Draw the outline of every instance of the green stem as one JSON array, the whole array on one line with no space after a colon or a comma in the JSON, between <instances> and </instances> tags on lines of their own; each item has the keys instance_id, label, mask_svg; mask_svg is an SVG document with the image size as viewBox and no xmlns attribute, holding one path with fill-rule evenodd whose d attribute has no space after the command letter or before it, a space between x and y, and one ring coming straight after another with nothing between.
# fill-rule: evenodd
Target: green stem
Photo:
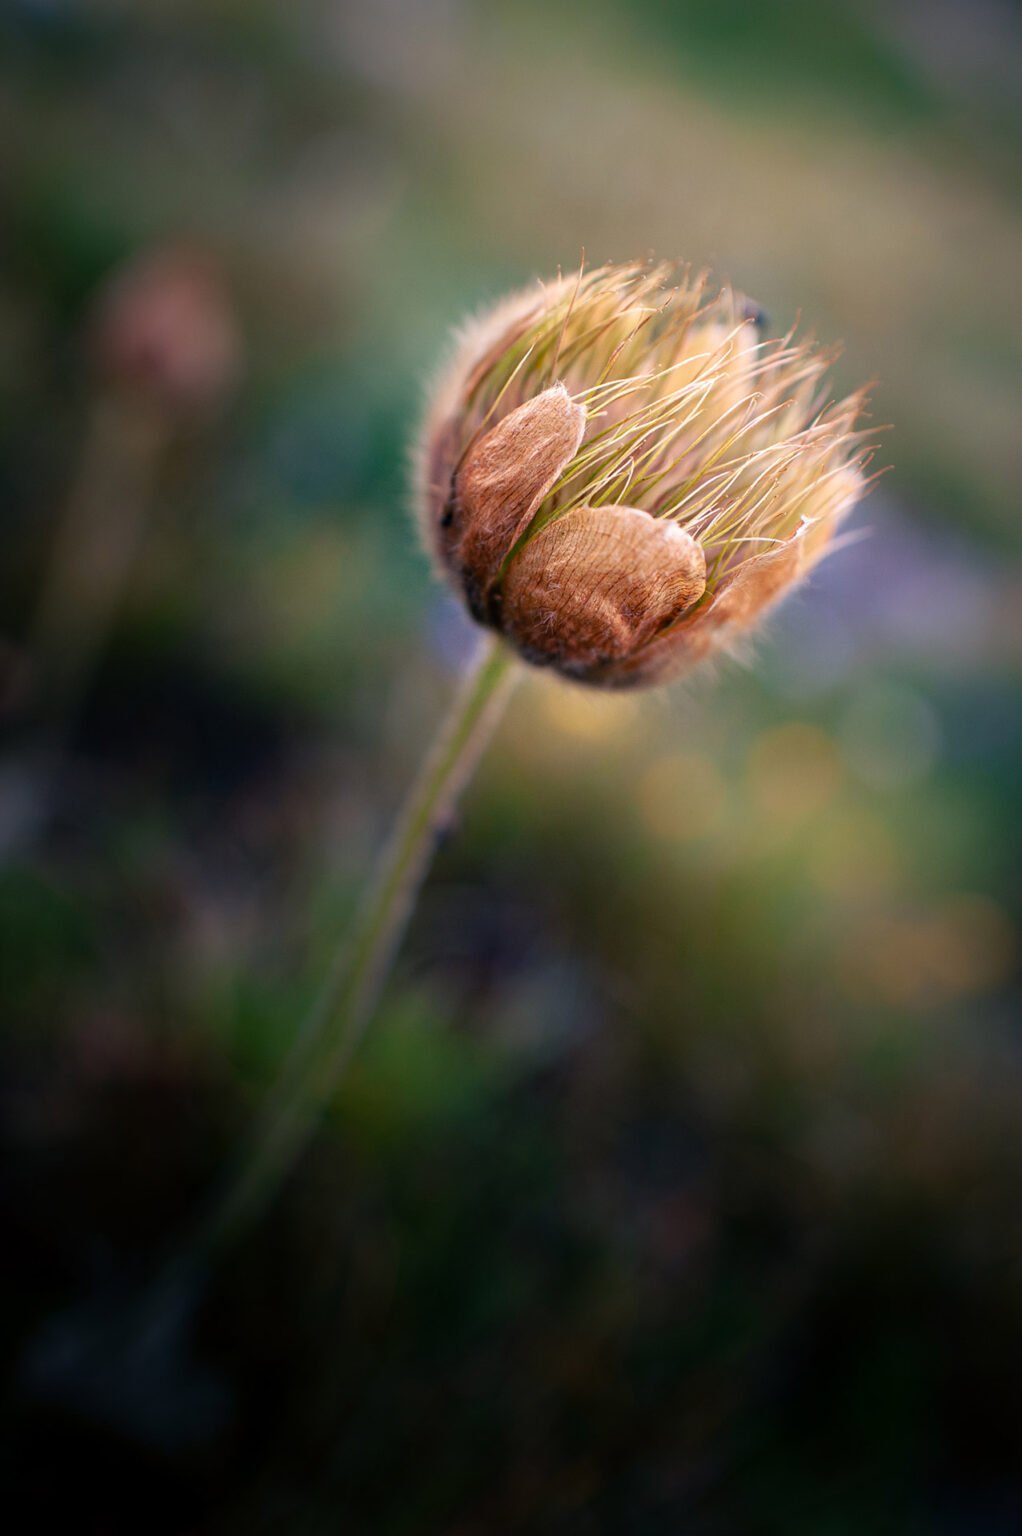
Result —
<instances>
[{"instance_id":1,"label":"green stem","mask_svg":"<svg viewBox=\"0 0 1022 1536\"><path fill-rule=\"evenodd\" d=\"M482 646L404 808L348 940L339 951L329 978L299 1035L279 1081L219 1195L196 1234L191 1256L196 1259L220 1248L266 1207L307 1143L369 1022L432 858L438 838L502 714L516 670L504 646L490 638Z\"/></svg>"}]
</instances>

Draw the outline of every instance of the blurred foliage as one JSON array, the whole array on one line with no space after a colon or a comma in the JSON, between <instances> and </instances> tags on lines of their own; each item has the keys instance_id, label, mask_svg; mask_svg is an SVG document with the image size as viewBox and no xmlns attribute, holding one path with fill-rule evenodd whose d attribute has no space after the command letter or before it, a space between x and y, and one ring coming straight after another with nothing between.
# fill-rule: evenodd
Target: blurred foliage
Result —
<instances>
[{"instance_id":1,"label":"blurred foliage","mask_svg":"<svg viewBox=\"0 0 1022 1536\"><path fill-rule=\"evenodd\" d=\"M1010 0L489 4L464 0L13 1L0 11L0 157L9 205L0 278L0 702L7 739L0 780L0 991L4 1004L5 1469L12 1497L87 1531L586 1531L1010 1533L1022 1526L1022 1446L1012 1404L1022 1386L1019 1109L1022 581L1018 503L1022 344L1022 20ZM405 513L405 463L422 384L460 314L506 287L579 260L655 252L709 265L757 296L781 330L801 311L823 339L845 338L839 385L872 375L892 473L879 482L850 543L780 615L753 657L651 698L593 698L534 675L525 681L427 889L384 1007L320 1138L273 1213L208 1284L179 1357L133 1406L68 1398L38 1373L47 1331L119 1296L180 1231L285 1050L471 642L466 623L430 579ZM241 383L217 413L157 423L153 457L127 471L97 425L110 401L93 354L97 296L126 262L168 245L200 252L220 271L245 349ZM61 547L86 576L126 532L124 485L138 502L124 581L64 658L38 617ZM62 662L79 689L57 709L46 678ZM127 443L140 403L118 397Z\"/></svg>"}]
</instances>

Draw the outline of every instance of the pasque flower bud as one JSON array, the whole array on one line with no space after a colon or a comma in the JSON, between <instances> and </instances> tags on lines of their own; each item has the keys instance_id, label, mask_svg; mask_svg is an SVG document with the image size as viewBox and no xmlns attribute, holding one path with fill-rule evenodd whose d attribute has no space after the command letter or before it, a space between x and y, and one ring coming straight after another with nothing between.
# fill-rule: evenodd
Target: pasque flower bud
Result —
<instances>
[{"instance_id":1,"label":"pasque flower bud","mask_svg":"<svg viewBox=\"0 0 1022 1536\"><path fill-rule=\"evenodd\" d=\"M856 428L862 394L828 405L820 387L831 357L789 337L765 342L760 311L728 290L708 298L701 282L676 277L668 267L625 266L600 269L513 297L465 329L431 402L418 457L417 508L430 549L478 622L499 632L526 660L595 686L632 686L666 680L739 636L818 560L865 487L862 435Z\"/></svg>"}]
</instances>

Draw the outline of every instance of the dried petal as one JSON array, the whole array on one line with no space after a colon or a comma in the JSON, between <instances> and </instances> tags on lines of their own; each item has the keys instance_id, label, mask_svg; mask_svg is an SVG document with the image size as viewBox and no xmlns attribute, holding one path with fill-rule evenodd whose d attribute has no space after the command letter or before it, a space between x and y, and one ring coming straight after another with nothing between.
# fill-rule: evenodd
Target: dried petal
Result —
<instances>
[{"instance_id":1,"label":"dried petal","mask_svg":"<svg viewBox=\"0 0 1022 1536\"><path fill-rule=\"evenodd\" d=\"M450 535L456 541L455 556L473 610L482 616L491 589L504 558L579 445L585 429L585 411L574 403L562 384L545 391L514 410L472 444L456 476Z\"/></svg>"},{"instance_id":2,"label":"dried petal","mask_svg":"<svg viewBox=\"0 0 1022 1536\"><path fill-rule=\"evenodd\" d=\"M714 598L693 615L641 650L605 667L591 680L607 687L644 686L677 677L713 653L728 649L789 591L821 557L833 531L833 524L822 523L804 527L774 550L747 558L724 578Z\"/></svg>"},{"instance_id":3,"label":"dried petal","mask_svg":"<svg viewBox=\"0 0 1022 1536\"><path fill-rule=\"evenodd\" d=\"M608 506L579 508L547 525L528 542L511 563L503 582L501 627L528 659L581 676L609 659L628 656L694 604L705 590L706 562L700 545L677 525L632 507Z\"/></svg>"},{"instance_id":4,"label":"dried petal","mask_svg":"<svg viewBox=\"0 0 1022 1536\"><path fill-rule=\"evenodd\" d=\"M771 552L747 557L722 584L719 593L704 618L708 627L733 626L744 628L753 623L767 607L777 600L800 575L804 554L802 537L796 536Z\"/></svg>"}]
</instances>

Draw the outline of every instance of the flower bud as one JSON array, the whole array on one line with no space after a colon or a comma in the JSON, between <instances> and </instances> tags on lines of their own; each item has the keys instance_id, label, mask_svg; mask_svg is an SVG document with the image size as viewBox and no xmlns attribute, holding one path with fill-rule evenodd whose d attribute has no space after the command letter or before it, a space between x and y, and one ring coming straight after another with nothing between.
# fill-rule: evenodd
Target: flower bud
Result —
<instances>
[{"instance_id":1,"label":"flower bud","mask_svg":"<svg viewBox=\"0 0 1022 1536\"><path fill-rule=\"evenodd\" d=\"M99 372L115 389L177 416L199 416L215 410L233 385L240 367L240 340L229 296L213 266L201 252L168 247L144 254L117 272L101 296L93 319L92 354Z\"/></svg>"},{"instance_id":2,"label":"flower bud","mask_svg":"<svg viewBox=\"0 0 1022 1536\"><path fill-rule=\"evenodd\" d=\"M865 454L856 426L862 395L826 406L819 392L829 357L788 338L763 341L763 311L727 290L707 300L700 284L681 279L672 290L670 268L607 267L510 299L466 331L432 400L418 459L417 507L427 542L477 622L498 631L526 660L595 686L633 686L667 679L743 634L823 555L838 524L863 492Z\"/></svg>"}]
</instances>

